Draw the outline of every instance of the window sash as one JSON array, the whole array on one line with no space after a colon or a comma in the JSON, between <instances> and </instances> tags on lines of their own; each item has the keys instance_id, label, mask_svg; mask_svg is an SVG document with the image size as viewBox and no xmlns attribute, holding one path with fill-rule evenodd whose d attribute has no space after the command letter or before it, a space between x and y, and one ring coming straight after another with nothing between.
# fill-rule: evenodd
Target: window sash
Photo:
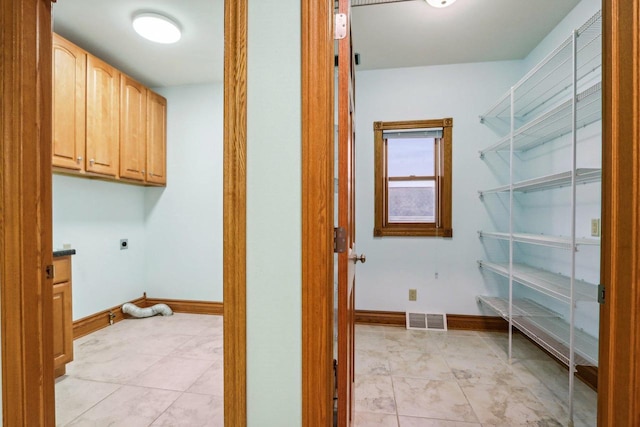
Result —
<instances>
[{"instance_id":1,"label":"window sash","mask_svg":"<svg viewBox=\"0 0 640 427\"><path fill-rule=\"evenodd\" d=\"M442 128L435 129L394 131L386 131L382 134L384 141L384 169L386 178L384 188L384 201L385 209L383 223L389 226L400 224L406 226L410 226L417 227L426 226L438 228L440 223L440 188L439 171L443 169L440 163L441 157L439 150L441 146ZM434 171L434 176L418 176L414 175L406 176L388 176L388 162L389 158L388 149L388 138L398 139L398 135L403 135L403 138L412 139L423 139L427 138L433 141ZM420 181L434 181L434 211L432 216L407 216L391 215L391 208L389 200L389 182L402 182L403 181L411 182ZM428 136L426 132L431 132Z\"/></svg>"},{"instance_id":2,"label":"window sash","mask_svg":"<svg viewBox=\"0 0 640 427\"><path fill-rule=\"evenodd\" d=\"M437 196L437 181L434 176L426 179L416 179L416 177L400 177L393 179L389 179L386 190L387 205L386 220L387 224L436 224L438 215ZM409 189L412 188L417 190L424 189L432 189L432 194L427 194L424 200L426 205L420 206L412 205L411 200L404 199L405 203L397 198L397 193L403 189ZM389 200L394 192L396 195L396 201L401 203L400 205L392 204ZM422 185L406 185L409 184L417 184L422 182ZM412 197L409 193L404 197ZM409 214L412 210L416 214ZM432 205L430 211L428 204ZM401 185L392 185L392 183ZM431 211L431 215L427 214ZM408 207L406 202L410 205Z\"/></svg>"}]
</instances>

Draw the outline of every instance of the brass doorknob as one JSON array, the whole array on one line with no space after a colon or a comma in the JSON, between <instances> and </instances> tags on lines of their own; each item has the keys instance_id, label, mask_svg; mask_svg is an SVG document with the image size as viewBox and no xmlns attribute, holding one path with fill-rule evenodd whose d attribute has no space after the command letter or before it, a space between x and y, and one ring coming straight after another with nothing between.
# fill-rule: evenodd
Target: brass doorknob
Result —
<instances>
[{"instance_id":1,"label":"brass doorknob","mask_svg":"<svg viewBox=\"0 0 640 427\"><path fill-rule=\"evenodd\" d=\"M357 254L354 258L354 263L357 263L359 260L361 263L365 263L366 261L366 255L364 254L359 255L361 256L357 256Z\"/></svg>"}]
</instances>

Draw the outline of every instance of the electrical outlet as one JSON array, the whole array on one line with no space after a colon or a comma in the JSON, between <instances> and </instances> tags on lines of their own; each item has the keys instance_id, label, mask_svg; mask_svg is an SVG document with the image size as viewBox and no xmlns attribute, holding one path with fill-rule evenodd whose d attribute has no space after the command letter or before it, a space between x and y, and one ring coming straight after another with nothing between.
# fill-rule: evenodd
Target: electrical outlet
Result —
<instances>
[{"instance_id":1,"label":"electrical outlet","mask_svg":"<svg viewBox=\"0 0 640 427\"><path fill-rule=\"evenodd\" d=\"M120 242L120 250L124 250L128 249L128 239L121 239Z\"/></svg>"},{"instance_id":2,"label":"electrical outlet","mask_svg":"<svg viewBox=\"0 0 640 427\"><path fill-rule=\"evenodd\" d=\"M600 235L600 220L599 218L597 219L592 219L591 222L591 236L595 237L599 237Z\"/></svg>"},{"instance_id":3,"label":"electrical outlet","mask_svg":"<svg viewBox=\"0 0 640 427\"><path fill-rule=\"evenodd\" d=\"M409 301L417 301L417 289L409 289Z\"/></svg>"}]
</instances>

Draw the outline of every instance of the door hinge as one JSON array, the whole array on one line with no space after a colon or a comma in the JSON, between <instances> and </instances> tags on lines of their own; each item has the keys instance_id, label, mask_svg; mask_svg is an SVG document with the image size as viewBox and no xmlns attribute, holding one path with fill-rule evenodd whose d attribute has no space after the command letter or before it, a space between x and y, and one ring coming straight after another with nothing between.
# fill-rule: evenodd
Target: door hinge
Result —
<instances>
[{"instance_id":1,"label":"door hinge","mask_svg":"<svg viewBox=\"0 0 640 427\"><path fill-rule=\"evenodd\" d=\"M347 33L347 18L346 14L342 13L334 14L334 40L340 40L345 38Z\"/></svg>"},{"instance_id":2,"label":"door hinge","mask_svg":"<svg viewBox=\"0 0 640 427\"><path fill-rule=\"evenodd\" d=\"M344 253L346 250L346 231L344 227L334 227L334 253Z\"/></svg>"},{"instance_id":3,"label":"door hinge","mask_svg":"<svg viewBox=\"0 0 640 427\"><path fill-rule=\"evenodd\" d=\"M600 284L598 286L598 303L600 304L604 304L605 302L605 289L604 285Z\"/></svg>"},{"instance_id":4,"label":"door hinge","mask_svg":"<svg viewBox=\"0 0 640 427\"><path fill-rule=\"evenodd\" d=\"M45 267L46 279L53 279L55 275L55 270L53 265L48 265Z\"/></svg>"}]
</instances>

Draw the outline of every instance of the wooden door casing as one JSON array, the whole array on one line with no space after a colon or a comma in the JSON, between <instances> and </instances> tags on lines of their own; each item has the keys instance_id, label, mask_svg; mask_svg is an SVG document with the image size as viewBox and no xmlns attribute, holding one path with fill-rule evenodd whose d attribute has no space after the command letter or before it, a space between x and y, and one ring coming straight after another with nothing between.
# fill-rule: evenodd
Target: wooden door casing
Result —
<instances>
[{"instance_id":1,"label":"wooden door casing","mask_svg":"<svg viewBox=\"0 0 640 427\"><path fill-rule=\"evenodd\" d=\"M638 120L640 110L640 0L605 0L603 4L603 128L601 282L605 288L605 302L601 305L598 392L598 427L623 427L640 425L640 331L637 326L640 321L640 153L640 125Z\"/></svg>"},{"instance_id":2,"label":"wooden door casing","mask_svg":"<svg viewBox=\"0 0 640 427\"><path fill-rule=\"evenodd\" d=\"M346 15L347 28L345 37L338 42L338 157L338 226L344 228L346 233L346 251L338 255L338 357L337 361L338 411L338 427L347 427L352 424L354 413L354 385L355 375L354 371L355 331L355 260L356 256L355 231L355 146L354 123L355 104L354 100L355 92L353 55L351 37L350 0L339 0L339 13Z\"/></svg>"},{"instance_id":3,"label":"wooden door casing","mask_svg":"<svg viewBox=\"0 0 640 427\"><path fill-rule=\"evenodd\" d=\"M247 111L247 34L248 0L224 0L224 23L225 33L224 56L224 101L223 112L224 116L223 149L224 164L223 191L223 313L224 358L224 409L225 427L247 426L246 371L246 235Z\"/></svg>"},{"instance_id":4,"label":"wooden door casing","mask_svg":"<svg viewBox=\"0 0 640 427\"><path fill-rule=\"evenodd\" d=\"M52 264L52 104L52 61L51 0L1 0L0 5L0 43L2 47L0 63L0 154L0 283L0 320L2 331L2 413L4 426L55 426L52 322L52 280L47 276L45 267Z\"/></svg>"}]
</instances>

